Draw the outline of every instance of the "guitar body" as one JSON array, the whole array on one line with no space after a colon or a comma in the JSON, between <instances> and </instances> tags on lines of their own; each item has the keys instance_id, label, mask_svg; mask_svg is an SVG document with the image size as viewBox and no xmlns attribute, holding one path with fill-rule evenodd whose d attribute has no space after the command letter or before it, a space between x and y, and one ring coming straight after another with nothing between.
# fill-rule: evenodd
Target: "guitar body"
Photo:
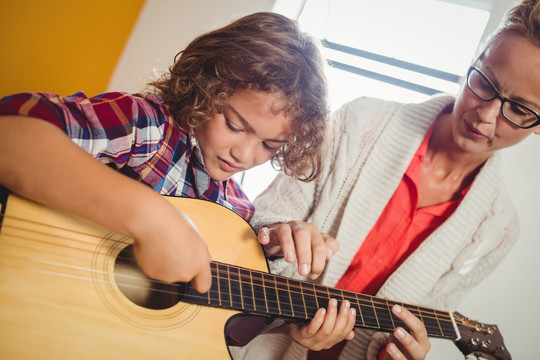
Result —
<instances>
[{"instance_id":1,"label":"guitar body","mask_svg":"<svg viewBox=\"0 0 540 360\"><path fill-rule=\"evenodd\" d=\"M6 359L144 359L226 359L230 357L225 341L224 328L228 319L239 311L179 303L166 308L155 309L137 305L121 291L117 283L121 279L129 282L135 296L146 289L149 280L126 272L119 276L116 260L122 250L132 243L131 239L120 236L94 224L71 215L55 211L10 194L1 225L0 240L0 358ZM207 201L184 198L168 198L176 206L189 215L201 232L214 259L266 272L267 264L253 229L240 217L226 208Z\"/></svg>"}]
</instances>

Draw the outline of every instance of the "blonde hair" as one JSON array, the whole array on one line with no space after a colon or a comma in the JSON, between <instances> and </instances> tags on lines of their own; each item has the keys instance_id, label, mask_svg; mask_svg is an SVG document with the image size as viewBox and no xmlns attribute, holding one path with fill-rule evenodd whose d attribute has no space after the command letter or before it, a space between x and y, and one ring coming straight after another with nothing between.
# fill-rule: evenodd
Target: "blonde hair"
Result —
<instances>
[{"instance_id":1,"label":"blonde hair","mask_svg":"<svg viewBox=\"0 0 540 360\"><path fill-rule=\"evenodd\" d=\"M511 34L521 36L525 38L540 47L540 0L525 0L520 3L508 11L498 28L489 38L484 47L479 57L482 57L487 48L499 37Z\"/></svg>"}]
</instances>

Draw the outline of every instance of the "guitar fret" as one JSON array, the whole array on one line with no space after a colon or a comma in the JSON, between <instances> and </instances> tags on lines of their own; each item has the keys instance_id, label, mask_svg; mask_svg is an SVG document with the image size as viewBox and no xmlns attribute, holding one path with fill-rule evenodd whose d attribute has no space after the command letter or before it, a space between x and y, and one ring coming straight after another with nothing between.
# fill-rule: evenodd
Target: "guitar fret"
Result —
<instances>
[{"instance_id":1,"label":"guitar fret","mask_svg":"<svg viewBox=\"0 0 540 360\"><path fill-rule=\"evenodd\" d=\"M281 303L279 295L277 286L277 282L276 278L273 278L274 287L276 299L278 314L281 315L282 315L281 307Z\"/></svg>"},{"instance_id":2,"label":"guitar fret","mask_svg":"<svg viewBox=\"0 0 540 360\"><path fill-rule=\"evenodd\" d=\"M304 293L302 283L294 280L288 280L288 285L290 289L290 295L291 305L292 311L294 315L293 316L297 318L307 319L308 318Z\"/></svg>"},{"instance_id":3,"label":"guitar fret","mask_svg":"<svg viewBox=\"0 0 540 360\"><path fill-rule=\"evenodd\" d=\"M359 306L359 311L361 312L363 321L363 326L370 328L379 329L379 325L376 314L372 298L370 296L361 294L357 294Z\"/></svg>"},{"instance_id":4,"label":"guitar fret","mask_svg":"<svg viewBox=\"0 0 540 360\"><path fill-rule=\"evenodd\" d=\"M455 329L451 318L449 312L439 311L437 309L439 324L441 327L441 332L443 337L452 338L450 339L455 339Z\"/></svg>"},{"instance_id":5,"label":"guitar fret","mask_svg":"<svg viewBox=\"0 0 540 360\"><path fill-rule=\"evenodd\" d=\"M407 327L401 319L395 316L390 312L393 325L393 328L400 327L401 327L409 331L408 327ZM388 305L391 312L391 308L395 305L399 305L403 308L405 308L415 315L416 315L414 309L410 308L406 305L402 303L398 302L392 301L387 300Z\"/></svg>"},{"instance_id":6,"label":"guitar fret","mask_svg":"<svg viewBox=\"0 0 540 360\"><path fill-rule=\"evenodd\" d=\"M216 262L216 279L218 298L218 302L219 306L222 306L221 295L221 284L220 277L219 266Z\"/></svg>"},{"instance_id":7,"label":"guitar fret","mask_svg":"<svg viewBox=\"0 0 540 360\"><path fill-rule=\"evenodd\" d=\"M215 278L216 279L212 279L212 282L211 287L207 294L207 300L209 305L219 305L221 304L220 300L219 284L218 279L219 275L217 271L216 272L217 267L217 263L211 263L211 269L212 273Z\"/></svg>"},{"instance_id":8,"label":"guitar fret","mask_svg":"<svg viewBox=\"0 0 540 360\"><path fill-rule=\"evenodd\" d=\"M251 270L244 270L238 267L238 275L239 287L241 299L242 309L249 312L255 311L255 307L253 290L251 274Z\"/></svg>"},{"instance_id":9,"label":"guitar fret","mask_svg":"<svg viewBox=\"0 0 540 360\"><path fill-rule=\"evenodd\" d=\"M413 311L413 314L419 318L423 323L424 321L422 314L422 313L419 306L416 306L416 307L418 311L418 313L414 313ZM410 309L408 310L412 311L412 309Z\"/></svg>"},{"instance_id":10,"label":"guitar fret","mask_svg":"<svg viewBox=\"0 0 540 360\"><path fill-rule=\"evenodd\" d=\"M355 295L357 307L357 319L354 323L359 325L357 326L362 326L362 327L366 326L364 320L361 308L360 299L359 301L358 295L357 293L353 294ZM358 322L358 318L360 318L361 323Z\"/></svg>"},{"instance_id":11,"label":"guitar fret","mask_svg":"<svg viewBox=\"0 0 540 360\"><path fill-rule=\"evenodd\" d=\"M386 302L388 310L389 315L392 322L392 328L395 328L396 326L394 321L394 317L392 313L391 308L392 308L389 303L387 299Z\"/></svg>"},{"instance_id":12,"label":"guitar fret","mask_svg":"<svg viewBox=\"0 0 540 360\"><path fill-rule=\"evenodd\" d=\"M244 310L244 302L241 279L240 270L227 264L228 284L229 282L231 307L234 309Z\"/></svg>"},{"instance_id":13,"label":"guitar fret","mask_svg":"<svg viewBox=\"0 0 540 360\"><path fill-rule=\"evenodd\" d=\"M380 328L380 325L379 320L377 314L377 313L374 302L373 301L373 297L370 297L371 302L373 311L375 316L375 319L377 323L377 327Z\"/></svg>"},{"instance_id":14,"label":"guitar fret","mask_svg":"<svg viewBox=\"0 0 540 360\"><path fill-rule=\"evenodd\" d=\"M315 289L314 284L310 283L304 283L305 287L302 287L305 301L305 310L306 318L312 318L319 307L318 301L316 296L315 293Z\"/></svg>"},{"instance_id":15,"label":"guitar fret","mask_svg":"<svg viewBox=\"0 0 540 360\"><path fill-rule=\"evenodd\" d=\"M304 312L304 318L307 319L308 317L307 313L306 304L303 288L302 284L303 283L299 282L300 293L301 295Z\"/></svg>"},{"instance_id":16,"label":"guitar fret","mask_svg":"<svg viewBox=\"0 0 540 360\"><path fill-rule=\"evenodd\" d=\"M443 331L441 326L439 318L436 311L434 311L434 314L437 322L438 328L440 331L441 336L443 335Z\"/></svg>"},{"instance_id":17,"label":"guitar fret","mask_svg":"<svg viewBox=\"0 0 540 360\"><path fill-rule=\"evenodd\" d=\"M378 313L381 324L381 327L383 327L389 330L392 330L396 328L396 325L394 321L394 317L392 313L392 307L388 301L387 299L382 299L384 302L384 304L380 304L384 307L380 308Z\"/></svg>"},{"instance_id":18,"label":"guitar fret","mask_svg":"<svg viewBox=\"0 0 540 360\"><path fill-rule=\"evenodd\" d=\"M257 312L267 313L268 309L265 291L263 279L261 274L257 272L252 272L252 283L254 298L254 306Z\"/></svg>"},{"instance_id":19,"label":"guitar fret","mask_svg":"<svg viewBox=\"0 0 540 360\"><path fill-rule=\"evenodd\" d=\"M376 319L379 327L382 330L386 330L390 331L394 329L394 323L392 319L392 314L391 314L388 301L385 299L380 299L376 298L377 302L375 304L373 296L371 300L375 310Z\"/></svg>"},{"instance_id":20,"label":"guitar fret","mask_svg":"<svg viewBox=\"0 0 540 360\"><path fill-rule=\"evenodd\" d=\"M252 272L253 271L249 270L250 283L252 296L253 304L253 310L256 311L257 311L256 302L255 298L256 298L254 289L253 280Z\"/></svg>"},{"instance_id":21,"label":"guitar fret","mask_svg":"<svg viewBox=\"0 0 540 360\"><path fill-rule=\"evenodd\" d=\"M283 278L279 279L276 279L277 298L280 305L279 309L282 316L290 317L294 317L294 311L292 307L291 292L289 287L289 283L287 278Z\"/></svg>"},{"instance_id":22,"label":"guitar fret","mask_svg":"<svg viewBox=\"0 0 540 360\"><path fill-rule=\"evenodd\" d=\"M244 303L244 299L243 286L241 273L240 268L237 268L238 280L237 279L238 286L240 293L241 308L244 309L245 309Z\"/></svg>"},{"instance_id":23,"label":"guitar fret","mask_svg":"<svg viewBox=\"0 0 540 360\"><path fill-rule=\"evenodd\" d=\"M230 306L234 308L232 292L233 293L231 285L230 274L230 269L229 265L225 265L226 269L226 273L227 275L226 280L227 278L227 283L229 291L229 296Z\"/></svg>"},{"instance_id":24,"label":"guitar fret","mask_svg":"<svg viewBox=\"0 0 540 360\"><path fill-rule=\"evenodd\" d=\"M314 285L315 292L315 296L317 300L317 304L321 307L327 307L330 299L330 295L328 291L328 288L325 288L321 286L316 286ZM322 291L320 289L322 288L325 294L326 295L322 295Z\"/></svg>"},{"instance_id":25,"label":"guitar fret","mask_svg":"<svg viewBox=\"0 0 540 360\"><path fill-rule=\"evenodd\" d=\"M431 309L424 309L423 314L424 324L429 335L432 336L440 336L441 334L440 327L437 319L436 319L434 311Z\"/></svg>"},{"instance_id":26,"label":"guitar fret","mask_svg":"<svg viewBox=\"0 0 540 360\"><path fill-rule=\"evenodd\" d=\"M220 303L222 307L228 307L226 308L232 307L232 299L227 266L223 264L218 264L218 272L220 275L218 281L219 285L220 297Z\"/></svg>"},{"instance_id":27,"label":"guitar fret","mask_svg":"<svg viewBox=\"0 0 540 360\"><path fill-rule=\"evenodd\" d=\"M263 287L265 298L265 302L267 310L270 314L278 315L280 314L279 305L279 301L277 297L277 291L275 288L275 280L274 283L274 291L270 291L271 290L270 286L266 284L265 280L265 276L263 274L262 279ZM268 288L269 291L267 291Z\"/></svg>"},{"instance_id":28,"label":"guitar fret","mask_svg":"<svg viewBox=\"0 0 540 360\"><path fill-rule=\"evenodd\" d=\"M293 319L295 317L295 313L292 299L291 295L292 291L291 291L289 279L286 279L287 287L287 292L288 294L290 307L291 307L292 315Z\"/></svg>"}]
</instances>

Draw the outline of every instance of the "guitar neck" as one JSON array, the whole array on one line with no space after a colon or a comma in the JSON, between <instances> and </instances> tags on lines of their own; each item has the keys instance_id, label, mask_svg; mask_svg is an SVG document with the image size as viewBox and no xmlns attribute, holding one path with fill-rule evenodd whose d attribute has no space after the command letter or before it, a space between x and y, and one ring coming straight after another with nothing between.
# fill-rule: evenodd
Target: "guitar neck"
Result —
<instances>
[{"instance_id":1,"label":"guitar neck","mask_svg":"<svg viewBox=\"0 0 540 360\"><path fill-rule=\"evenodd\" d=\"M278 317L305 321L309 321L318 309L327 306L330 299L334 298L340 302L347 300L357 309L357 313L355 327L372 329L379 331L391 332L396 326L406 327L401 320L393 315L391 311L392 305L397 304L408 309L424 323L429 336L454 340L458 338L453 316L448 312L412 305L405 304L372 296L319 285L231 265L217 262L212 262L212 269L213 282L211 290L205 294L201 294L187 284L182 284L181 301L203 305L237 310L253 314Z\"/></svg>"}]
</instances>

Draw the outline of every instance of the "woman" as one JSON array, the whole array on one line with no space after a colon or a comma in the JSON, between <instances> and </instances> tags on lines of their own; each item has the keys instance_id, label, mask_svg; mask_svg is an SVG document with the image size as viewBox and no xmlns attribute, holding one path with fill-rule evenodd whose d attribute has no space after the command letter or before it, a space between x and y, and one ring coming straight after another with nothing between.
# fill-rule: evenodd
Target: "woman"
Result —
<instances>
[{"instance_id":1,"label":"woman","mask_svg":"<svg viewBox=\"0 0 540 360\"><path fill-rule=\"evenodd\" d=\"M294 218L313 223L340 242L340 251L335 254L318 280L322 284L414 304L449 310L454 310L468 291L482 280L499 264L519 236L518 218L504 187L500 150L517 144L531 134L540 134L540 6L539 0L525 0L509 12L498 31L494 33L468 71L466 81L456 98L442 94L420 104L402 104L367 98L353 100L333 115L331 131L326 141L327 157L322 177L313 183L301 183L280 175L255 202L257 211L253 223L260 229L260 239L272 252L281 245L283 253L294 251L295 244L281 239L276 232ZM307 348L315 350L332 348L326 352L308 351L308 359L425 359L430 347L423 324L406 311L401 312L411 333L404 332L399 326L391 335L365 330L356 330L352 341L340 342L352 338L347 312L336 311L335 306L325 314L319 311L309 325L287 324L258 337L241 351L246 359L257 353L256 359L301 359L306 357ZM271 265L273 272L297 278L296 267L280 258Z\"/></svg>"}]
</instances>

